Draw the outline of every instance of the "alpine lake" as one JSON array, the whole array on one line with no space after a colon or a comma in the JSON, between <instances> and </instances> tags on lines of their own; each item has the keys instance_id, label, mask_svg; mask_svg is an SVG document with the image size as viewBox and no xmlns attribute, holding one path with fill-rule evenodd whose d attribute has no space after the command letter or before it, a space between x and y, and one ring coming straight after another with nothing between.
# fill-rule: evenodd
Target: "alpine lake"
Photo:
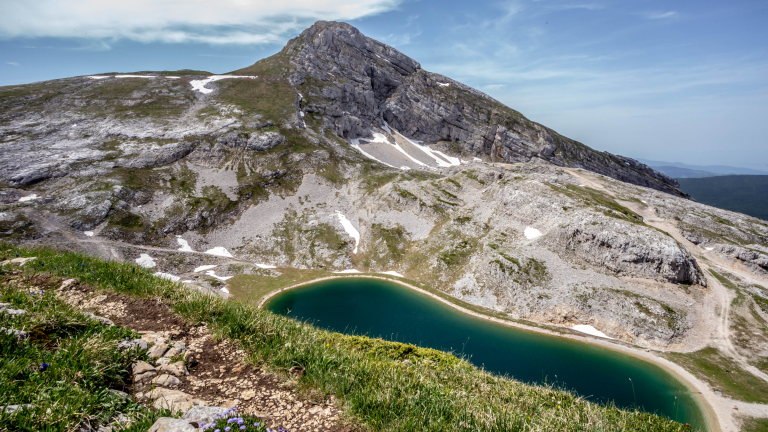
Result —
<instances>
[{"instance_id":1,"label":"alpine lake","mask_svg":"<svg viewBox=\"0 0 768 432\"><path fill-rule=\"evenodd\" d=\"M696 430L706 430L703 413L686 386L663 368L638 358L592 344L515 328L463 313L429 296L392 282L370 278L338 278L313 283L282 292L269 299L263 307L273 312L309 322L318 327L347 334L365 335L451 352L492 373L503 375L531 384L553 385L577 394L596 403L614 402L618 407L631 409L637 406L647 412L659 414L682 423L689 423Z\"/></svg>"}]
</instances>

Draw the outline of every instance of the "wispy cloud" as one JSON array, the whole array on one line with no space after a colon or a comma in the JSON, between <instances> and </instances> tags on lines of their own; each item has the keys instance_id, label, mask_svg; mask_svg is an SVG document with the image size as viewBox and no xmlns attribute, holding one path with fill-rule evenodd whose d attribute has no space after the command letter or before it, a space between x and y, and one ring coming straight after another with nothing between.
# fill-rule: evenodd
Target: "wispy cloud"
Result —
<instances>
[{"instance_id":1,"label":"wispy cloud","mask_svg":"<svg viewBox=\"0 0 768 432\"><path fill-rule=\"evenodd\" d=\"M679 16L678 12L674 11L669 11L667 12L656 12L646 13L645 16L647 19L656 20L660 20L674 18Z\"/></svg>"},{"instance_id":2,"label":"wispy cloud","mask_svg":"<svg viewBox=\"0 0 768 432\"><path fill-rule=\"evenodd\" d=\"M56 37L110 40L128 39L143 42L163 42L167 43L198 42L217 45L228 44L262 44L283 41L286 35L304 28L316 20L353 20L387 11L396 7L402 0L284 0L279 2L271 0L219 0L215 4L205 0L190 0L183 2L172 0L134 0L126 2L93 0L28 0L0 2L0 16L5 17L0 24L0 39L47 37Z\"/></svg>"},{"instance_id":3,"label":"wispy cloud","mask_svg":"<svg viewBox=\"0 0 768 432\"><path fill-rule=\"evenodd\" d=\"M15 62L4 62L7 64L13 66L20 66L19 63Z\"/></svg>"}]
</instances>

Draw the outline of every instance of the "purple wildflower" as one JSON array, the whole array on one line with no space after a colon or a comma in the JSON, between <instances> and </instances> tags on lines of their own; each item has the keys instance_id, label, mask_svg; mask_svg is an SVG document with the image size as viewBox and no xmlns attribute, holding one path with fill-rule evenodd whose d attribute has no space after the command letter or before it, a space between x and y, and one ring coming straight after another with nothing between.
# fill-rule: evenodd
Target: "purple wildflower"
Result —
<instances>
[{"instance_id":1,"label":"purple wildflower","mask_svg":"<svg viewBox=\"0 0 768 432\"><path fill-rule=\"evenodd\" d=\"M257 422L253 424L254 427L258 427L260 424L261 423Z\"/></svg>"},{"instance_id":2,"label":"purple wildflower","mask_svg":"<svg viewBox=\"0 0 768 432\"><path fill-rule=\"evenodd\" d=\"M225 427L225 432L230 432L231 428L232 427Z\"/></svg>"},{"instance_id":3,"label":"purple wildflower","mask_svg":"<svg viewBox=\"0 0 768 432\"><path fill-rule=\"evenodd\" d=\"M217 429L213 432L220 432L220 429Z\"/></svg>"},{"instance_id":4,"label":"purple wildflower","mask_svg":"<svg viewBox=\"0 0 768 432\"><path fill-rule=\"evenodd\" d=\"M239 430L240 429L241 430L245 430L246 428L246 426L240 426Z\"/></svg>"}]
</instances>

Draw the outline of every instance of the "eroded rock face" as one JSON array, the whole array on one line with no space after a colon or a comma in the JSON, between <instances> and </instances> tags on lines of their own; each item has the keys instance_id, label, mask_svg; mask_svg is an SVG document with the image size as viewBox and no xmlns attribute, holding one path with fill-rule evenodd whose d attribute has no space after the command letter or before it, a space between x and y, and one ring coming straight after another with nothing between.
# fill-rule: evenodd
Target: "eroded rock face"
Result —
<instances>
[{"instance_id":1,"label":"eroded rock face","mask_svg":"<svg viewBox=\"0 0 768 432\"><path fill-rule=\"evenodd\" d=\"M672 283L695 284L706 286L706 282L693 256L670 236L644 226L636 226L598 215L591 215L576 223L561 227L553 234L557 239L552 244L552 248L573 260L603 268L614 273L667 281Z\"/></svg>"},{"instance_id":2,"label":"eroded rock face","mask_svg":"<svg viewBox=\"0 0 768 432\"><path fill-rule=\"evenodd\" d=\"M387 123L408 137L428 143L449 142L464 152L489 155L492 160L511 162L541 161L563 166L580 167L620 180L682 196L676 181L633 159L597 151L560 135L554 131L531 121L487 95L444 76L424 71L419 63L391 47L364 36L356 28L344 23L319 21L290 42L283 50L296 70L289 79L302 94L301 107L307 112L323 115L324 127L332 128L338 136L350 138L370 136L372 126L383 126Z\"/></svg>"}]
</instances>

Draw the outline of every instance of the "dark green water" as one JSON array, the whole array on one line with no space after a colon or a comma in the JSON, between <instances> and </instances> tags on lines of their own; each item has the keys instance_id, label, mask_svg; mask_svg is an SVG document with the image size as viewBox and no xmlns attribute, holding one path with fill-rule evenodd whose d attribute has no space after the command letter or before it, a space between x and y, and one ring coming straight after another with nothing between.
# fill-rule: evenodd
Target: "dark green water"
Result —
<instances>
[{"instance_id":1,"label":"dark green water","mask_svg":"<svg viewBox=\"0 0 768 432\"><path fill-rule=\"evenodd\" d=\"M375 279L346 278L324 281L287 291L276 296L267 303L266 308L277 313L312 322L319 327L349 334L366 335L464 354L475 364L495 373L506 374L524 382L535 383L552 382L596 402L614 401L618 407L640 406L643 410L660 414L683 423L689 423L697 429L704 430L705 426L701 412L686 387L660 367L620 353L588 344L516 329L464 314L427 296L393 283Z\"/></svg>"}]
</instances>

